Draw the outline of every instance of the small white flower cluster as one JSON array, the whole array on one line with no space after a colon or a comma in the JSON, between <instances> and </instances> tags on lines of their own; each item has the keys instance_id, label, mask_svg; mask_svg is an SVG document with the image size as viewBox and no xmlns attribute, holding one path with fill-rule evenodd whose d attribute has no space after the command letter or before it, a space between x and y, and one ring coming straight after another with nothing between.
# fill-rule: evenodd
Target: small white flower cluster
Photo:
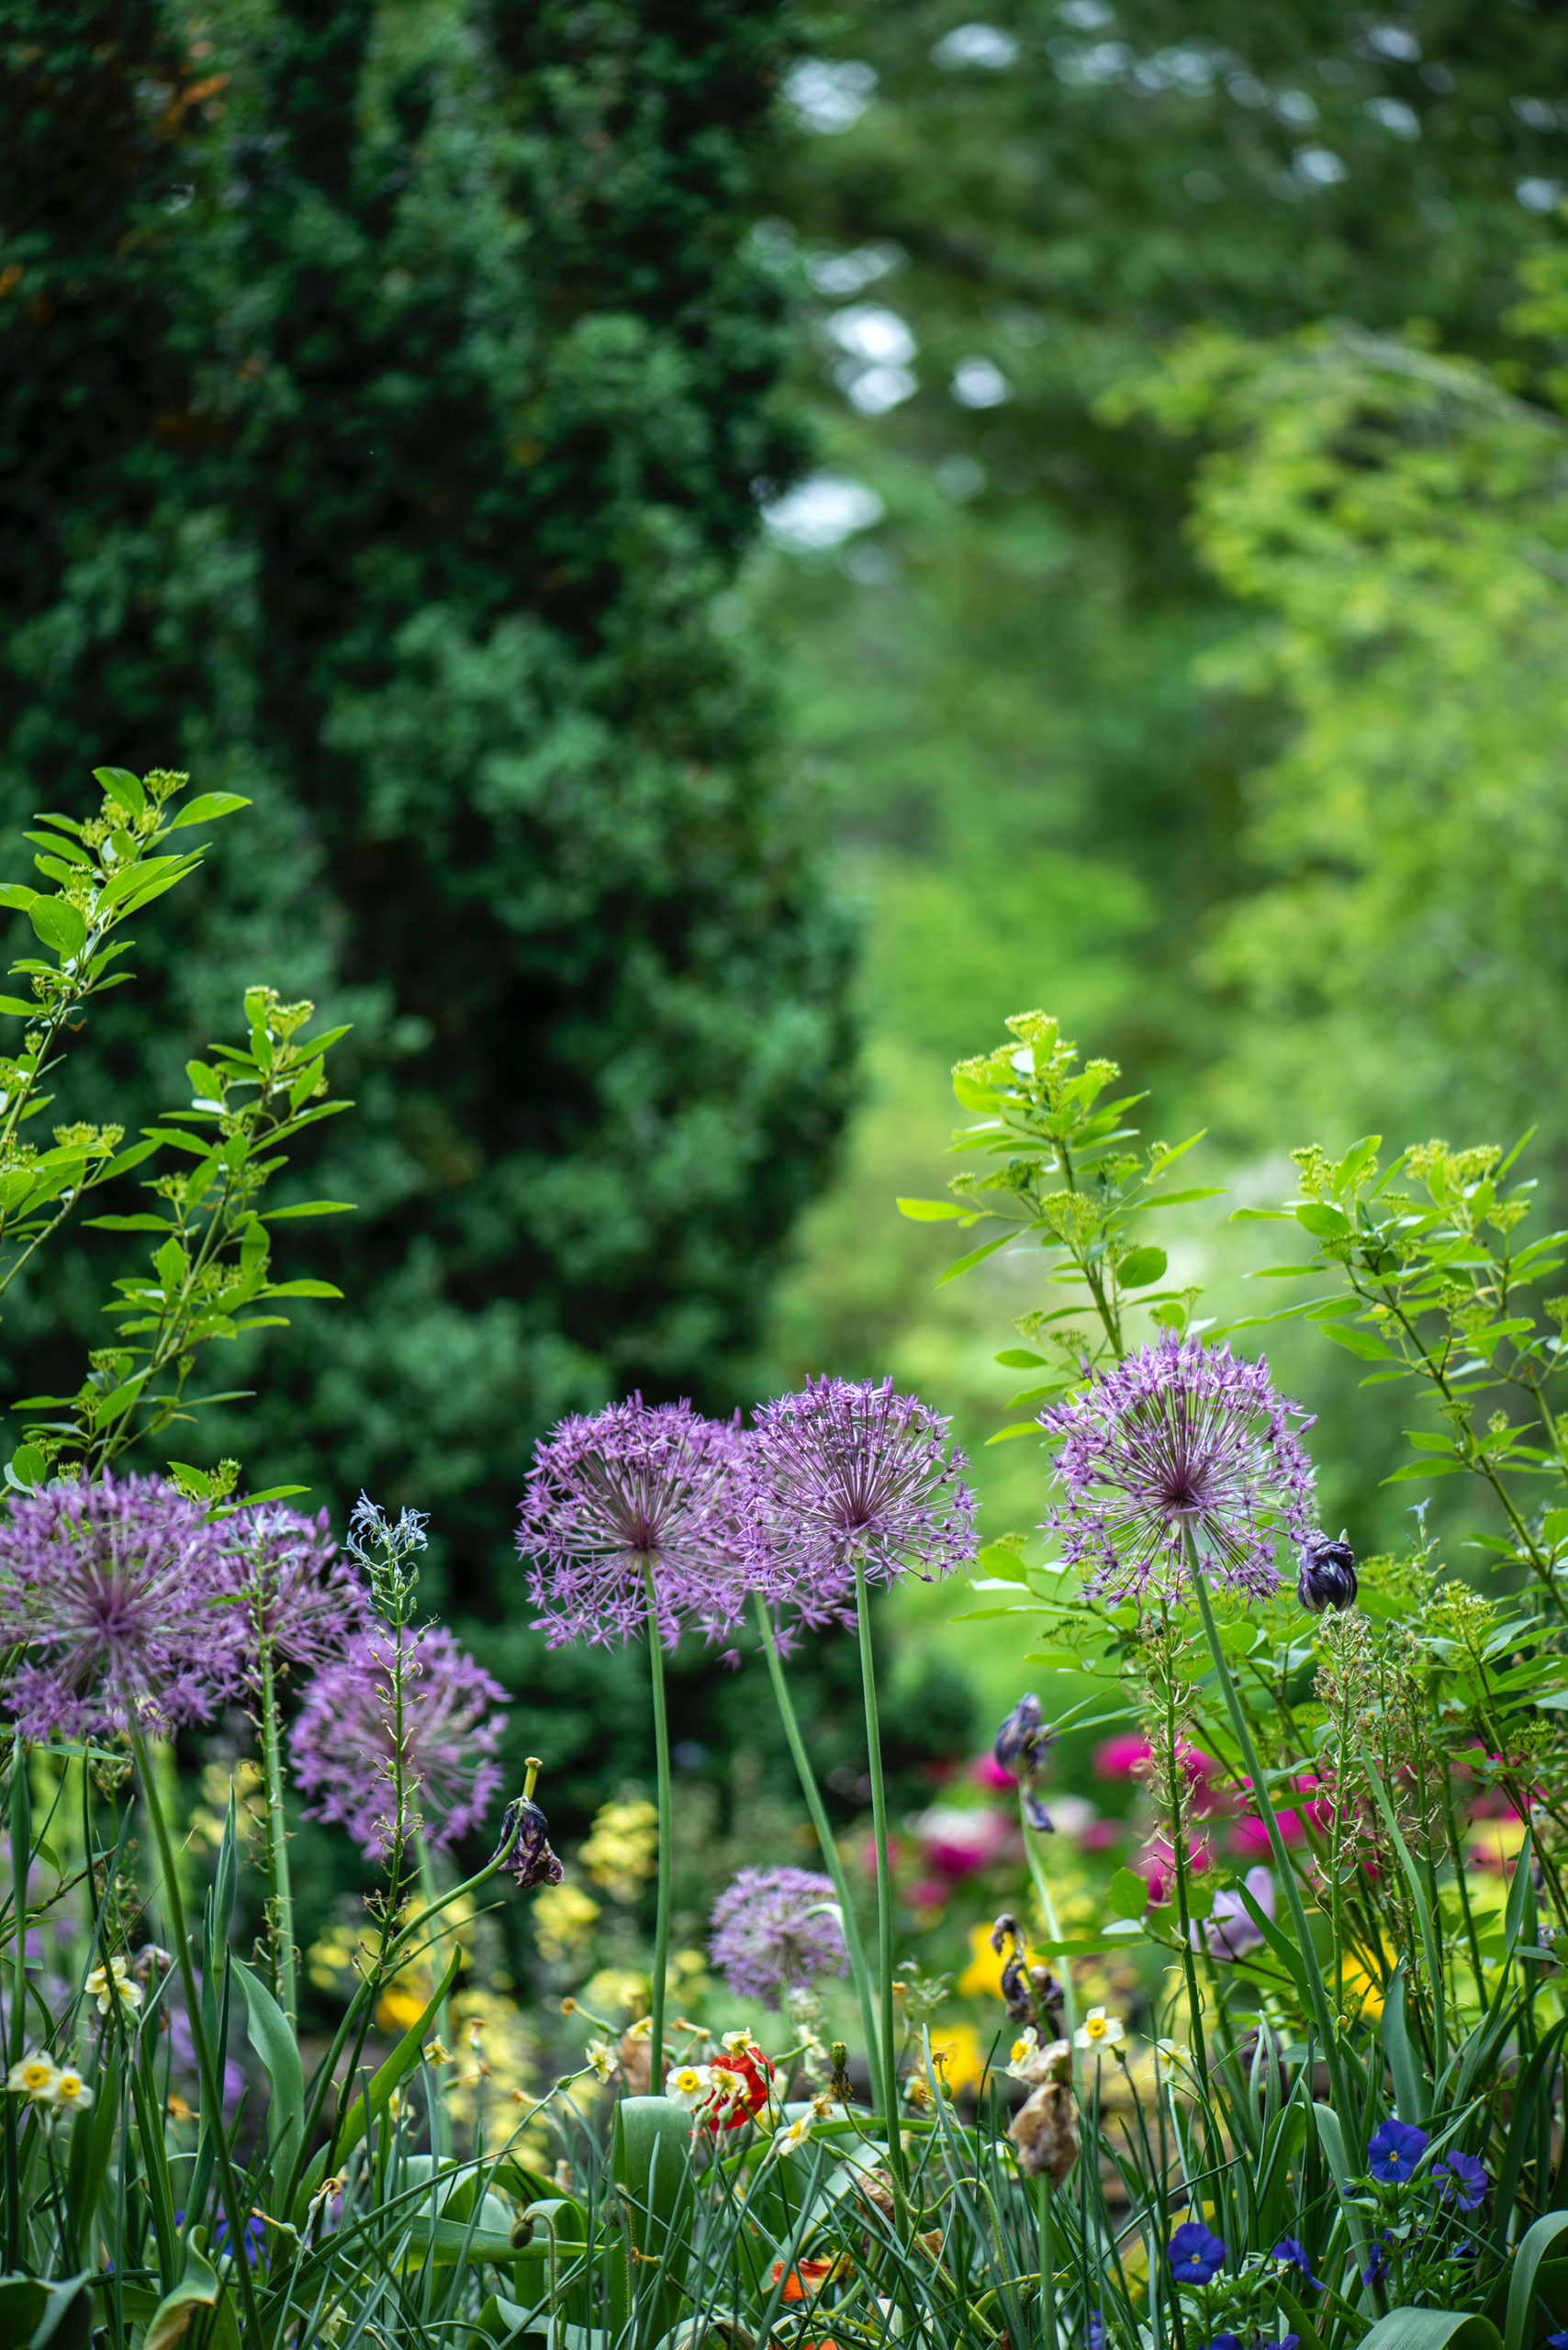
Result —
<instances>
[{"instance_id":1,"label":"small white flower cluster","mask_svg":"<svg viewBox=\"0 0 1568 2350\"><path fill-rule=\"evenodd\" d=\"M11 2066L6 2082L8 2090L24 2096L35 2106L51 2114L84 2109L92 2104L94 2092L74 2066L57 2066L47 2054L36 2051Z\"/></svg>"}]
</instances>

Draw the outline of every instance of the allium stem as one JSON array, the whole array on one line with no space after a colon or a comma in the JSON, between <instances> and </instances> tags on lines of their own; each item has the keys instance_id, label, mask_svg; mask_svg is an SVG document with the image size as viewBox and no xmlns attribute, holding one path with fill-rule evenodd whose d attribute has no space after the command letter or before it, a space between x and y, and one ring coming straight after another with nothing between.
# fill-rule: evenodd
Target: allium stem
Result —
<instances>
[{"instance_id":1,"label":"allium stem","mask_svg":"<svg viewBox=\"0 0 1568 2350\"><path fill-rule=\"evenodd\" d=\"M1040 2288L1045 2320L1042 2338L1044 2350L1058 2350L1058 2335L1052 2200L1052 2179L1043 2172L1036 2180L1038 2205L1038 2255L1040 2266Z\"/></svg>"},{"instance_id":2,"label":"allium stem","mask_svg":"<svg viewBox=\"0 0 1568 2350\"><path fill-rule=\"evenodd\" d=\"M1301 1955L1315 2024L1322 2042L1329 2075L1332 2104L1343 2121L1352 2118L1347 2102L1338 2040L1309 1930L1296 1875L1282 1838L1247 1718L1222 1647L1200 1555L1189 1528L1185 1539L1192 1585L1221 1690L1245 1769L1266 1829L1271 1857L1282 1886Z\"/></svg>"},{"instance_id":3,"label":"allium stem","mask_svg":"<svg viewBox=\"0 0 1568 2350\"><path fill-rule=\"evenodd\" d=\"M854 1561L857 1627L872 1805L879 1931L879 1989L880 2003L880 2056L890 2171L901 2188L903 2179L897 2090L897 2047L893 1990L892 1889L868 1597L863 1561L857 1552Z\"/></svg>"},{"instance_id":4,"label":"allium stem","mask_svg":"<svg viewBox=\"0 0 1568 2350\"><path fill-rule=\"evenodd\" d=\"M415 1839L417 1866L425 1918L431 1926L431 1972L437 1985L444 1978L448 1957L446 1941L436 1920L440 1896L432 1858L427 1838L420 1832ZM440 2158L450 2151L445 2142L447 2115L433 2089L430 2095L428 2118L432 2152ZM450 2002L443 1997L439 2006L435 2021L437 2037L449 2048L452 2043ZM427 2068L427 2082L433 2081L433 2074Z\"/></svg>"},{"instance_id":5,"label":"allium stem","mask_svg":"<svg viewBox=\"0 0 1568 2350\"><path fill-rule=\"evenodd\" d=\"M753 1600L779 1714L802 1792L816 1831L823 1858L835 1889L860 2011L874 2109L880 2110L882 2103L877 2018L870 1975L847 1881L814 1773L799 1728L766 1600L759 1592Z\"/></svg>"},{"instance_id":6,"label":"allium stem","mask_svg":"<svg viewBox=\"0 0 1568 2350\"><path fill-rule=\"evenodd\" d=\"M658 1833L655 1932L651 1990L650 2059L649 2093L657 2096L662 2092L664 2074L664 2031L670 1923L673 1852L670 1759L666 1685L658 1613L659 1604L653 1562L645 1557L644 1570L648 1599L647 1631L656 1759Z\"/></svg>"},{"instance_id":7,"label":"allium stem","mask_svg":"<svg viewBox=\"0 0 1568 2350\"><path fill-rule=\"evenodd\" d=\"M261 1729L265 1783L266 1841L269 1886L267 1921L274 1986L281 2009L292 2029L297 2023L297 1990L294 1910L281 1758L281 1735L271 1640L263 1639L260 1646L261 1686Z\"/></svg>"},{"instance_id":8,"label":"allium stem","mask_svg":"<svg viewBox=\"0 0 1568 2350\"><path fill-rule=\"evenodd\" d=\"M1019 1804L1021 1830L1034 1889L1040 1908L1047 1941L1054 1943L1063 1939L1036 1830L1029 1820L1025 1801L1025 1791L1021 1788ZM1066 2038L1071 2042L1078 2026L1078 2012L1070 1963L1063 1964L1060 1979Z\"/></svg>"},{"instance_id":9,"label":"allium stem","mask_svg":"<svg viewBox=\"0 0 1568 2350\"><path fill-rule=\"evenodd\" d=\"M174 1849L145 1737L132 1727L130 1740L162 1872L172 1942L180 1969L202 2090L204 2124L216 2154L219 2188L235 2255L233 2263L247 2334L255 2350L267 2350L246 2248L248 2210L241 2198L230 2155L217 2072L208 2044L191 1953ZM216 1963L216 1953L206 1953L209 1970Z\"/></svg>"}]
</instances>

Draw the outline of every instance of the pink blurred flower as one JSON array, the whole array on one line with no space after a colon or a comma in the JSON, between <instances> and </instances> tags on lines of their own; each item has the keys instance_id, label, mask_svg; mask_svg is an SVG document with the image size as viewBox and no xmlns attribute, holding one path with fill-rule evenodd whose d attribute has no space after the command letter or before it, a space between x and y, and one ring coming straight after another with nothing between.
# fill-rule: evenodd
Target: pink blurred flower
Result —
<instances>
[{"instance_id":1,"label":"pink blurred flower","mask_svg":"<svg viewBox=\"0 0 1568 2350\"><path fill-rule=\"evenodd\" d=\"M1148 1741L1138 1733L1127 1732L1114 1735L1102 1742L1094 1751L1092 1759L1095 1769L1103 1775L1110 1777L1132 1777L1139 1764L1147 1761L1152 1752Z\"/></svg>"},{"instance_id":2,"label":"pink blurred flower","mask_svg":"<svg viewBox=\"0 0 1568 2350\"><path fill-rule=\"evenodd\" d=\"M1125 1831L1125 1823L1113 1819L1097 1819L1085 1826L1080 1833L1078 1840L1082 1850L1089 1852L1099 1852L1114 1847L1119 1842Z\"/></svg>"},{"instance_id":3,"label":"pink blurred flower","mask_svg":"<svg viewBox=\"0 0 1568 2350\"><path fill-rule=\"evenodd\" d=\"M911 1908L917 1910L940 1910L945 1907L951 1891L951 1886L943 1878L924 1878L910 1889L908 1901Z\"/></svg>"},{"instance_id":4,"label":"pink blurred flower","mask_svg":"<svg viewBox=\"0 0 1568 2350\"><path fill-rule=\"evenodd\" d=\"M1150 1900L1158 1905L1170 1899L1175 1885L1175 1855L1168 1840L1157 1839L1126 1863L1135 1873L1144 1877L1148 1886ZM1212 1854L1202 1841L1193 1841L1188 1846L1187 1865L1193 1874L1203 1874L1212 1866Z\"/></svg>"},{"instance_id":5,"label":"pink blurred flower","mask_svg":"<svg viewBox=\"0 0 1568 2350\"><path fill-rule=\"evenodd\" d=\"M992 1809L965 1809L949 1806L934 1806L919 1819L923 1859L928 1868L952 1879L975 1873L993 1860L1009 1839L1013 1824L1007 1817Z\"/></svg>"},{"instance_id":6,"label":"pink blurred flower","mask_svg":"<svg viewBox=\"0 0 1568 2350\"><path fill-rule=\"evenodd\" d=\"M996 1761L993 1754L988 1751L970 1762L968 1774L972 1781L983 1787L993 1790L1010 1790L1019 1785L1015 1775L1003 1769Z\"/></svg>"}]
</instances>

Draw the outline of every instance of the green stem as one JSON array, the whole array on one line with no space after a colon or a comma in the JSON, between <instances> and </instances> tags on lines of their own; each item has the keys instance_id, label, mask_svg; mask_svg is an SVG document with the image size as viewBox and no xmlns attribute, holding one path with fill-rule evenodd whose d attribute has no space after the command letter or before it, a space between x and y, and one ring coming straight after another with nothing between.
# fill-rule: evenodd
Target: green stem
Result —
<instances>
[{"instance_id":1,"label":"green stem","mask_svg":"<svg viewBox=\"0 0 1568 2350\"><path fill-rule=\"evenodd\" d=\"M1026 1817L1022 1791L1020 1796L1020 1822L1031 1878L1043 1919L1047 1942L1056 1942L1063 1939L1035 1830ZM1072 2042L1079 2023L1070 1958L1062 1960L1061 1987L1064 2025L1069 2042Z\"/></svg>"},{"instance_id":2,"label":"green stem","mask_svg":"<svg viewBox=\"0 0 1568 2350\"><path fill-rule=\"evenodd\" d=\"M1295 1874L1284 1844L1243 1708L1222 1647L1196 1544L1189 1528L1183 1530L1193 1588L1231 1725L1269 1839L1271 1853L1283 1890L1301 1954L1314 2020L1322 2040L1330 2079L1332 2104L1344 2123L1353 2121L1346 2098L1336 2029L1329 2009Z\"/></svg>"},{"instance_id":3,"label":"green stem","mask_svg":"<svg viewBox=\"0 0 1568 2350\"><path fill-rule=\"evenodd\" d=\"M1045 2319L1043 2333L1043 2350L1057 2350L1058 2335L1055 2286L1055 2257L1053 2241L1052 2184L1048 2175L1042 2173L1037 2179L1040 2286Z\"/></svg>"},{"instance_id":4,"label":"green stem","mask_svg":"<svg viewBox=\"0 0 1568 2350\"><path fill-rule=\"evenodd\" d=\"M163 1874L173 1944L181 1973L203 2096L203 2118L210 2131L232 2252L231 2266L238 2287L247 2335L256 2350L267 2350L248 2255L247 2215L233 2166L223 2121L221 2093L201 2010L174 1850L146 1741L140 1730L131 1729L130 1740ZM207 1953L207 1964L215 1964L215 1953Z\"/></svg>"},{"instance_id":5,"label":"green stem","mask_svg":"<svg viewBox=\"0 0 1568 2350\"><path fill-rule=\"evenodd\" d=\"M872 1805L879 1933L879 1990L880 2005L880 2058L890 2169L896 2181L902 2186L902 2149L899 2128L896 2028L893 1998L893 1917L885 1790L883 1777L869 1606L863 1561L857 1555L854 1562L857 1627Z\"/></svg>"},{"instance_id":6,"label":"green stem","mask_svg":"<svg viewBox=\"0 0 1568 2350\"><path fill-rule=\"evenodd\" d=\"M267 1854L270 1888L268 1917L274 1987L281 2009L291 2028L297 2026L298 2008L294 1911L284 1795L280 1732L271 1641L263 1641L261 1651L262 1677L262 1737L265 1786Z\"/></svg>"},{"instance_id":7,"label":"green stem","mask_svg":"<svg viewBox=\"0 0 1568 2350\"><path fill-rule=\"evenodd\" d=\"M644 1559L644 1573L649 1602L647 1629L657 1773L658 1840L655 1934L651 1990L650 2061L650 2092L658 2095L663 2087L666 1993L670 1925L673 1850L671 1803L671 1772L663 1653L657 1620L656 1592L651 1561Z\"/></svg>"},{"instance_id":8,"label":"green stem","mask_svg":"<svg viewBox=\"0 0 1568 2350\"><path fill-rule=\"evenodd\" d=\"M444 1976L447 1961L447 1946L442 1930L433 1922L441 1897L427 1840L421 1832L415 1840L418 1874L423 1903L423 1916L431 1933L431 1962L434 1981L439 1985ZM434 2090L431 2092L429 2115L432 2151L439 2158L450 2151L444 2142L446 2115ZM437 2010L436 2030L438 2037L450 2051L452 2041L452 2025L449 2001L443 1997ZM479 2102L476 2092L476 2108L477 2113Z\"/></svg>"},{"instance_id":9,"label":"green stem","mask_svg":"<svg viewBox=\"0 0 1568 2350\"><path fill-rule=\"evenodd\" d=\"M816 1830L823 1858L837 1894L846 1946L860 2010L874 2109L882 2109L880 2070L877 2057L879 2037L871 1981L846 1877L814 1774L798 1724L767 1605L760 1594L756 1594L754 1605L779 1715L805 1800Z\"/></svg>"}]
</instances>

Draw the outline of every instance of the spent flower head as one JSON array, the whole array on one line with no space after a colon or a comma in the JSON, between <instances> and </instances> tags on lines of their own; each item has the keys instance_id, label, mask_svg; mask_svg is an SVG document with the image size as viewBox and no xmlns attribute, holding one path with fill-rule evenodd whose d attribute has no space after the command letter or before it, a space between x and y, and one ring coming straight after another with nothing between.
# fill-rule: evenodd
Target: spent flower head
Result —
<instances>
[{"instance_id":1,"label":"spent flower head","mask_svg":"<svg viewBox=\"0 0 1568 2350\"><path fill-rule=\"evenodd\" d=\"M1310 1424L1310 1416L1275 1393L1264 1362L1247 1362L1220 1348L1170 1335L1105 1371L1070 1399L1040 1413L1040 1425L1056 1442L1056 1474L1064 1500L1045 1523L1070 1565L1085 1572L1088 1591L1118 1600L1149 1586L1174 1591L1186 1580L1185 1539L1193 1537L1217 1581L1257 1596L1268 1596L1279 1584L1274 1545L1282 1533L1298 1547L1308 1534L1314 1472L1290 1423Z\"/></svg>"},{"instance_id":2,"label":"spent flower head","mask_svg":"<svg viewBox=\"0 0 1568 2350\"><path fill-rule=\"evenodd\" d=\"M703 1419L687 1402L651 1407L635 1395L589 1416L575 1416L561 1422L537 1450L522 1505L516 1547L529 1568L528 1594L549 1645L623 1641L645 1631L651 1617L664 1644L673 1647L685 1622L694 1621L711 1636L736 1621L745 1603L745 1537L741 1491L735 1474L741 1439L734 1427Z\"/></svg>"},{"instance_id":3,"label":"spent flower head","mask_svg":"<svg viewBox=\"0 0 1568 2350\"><path fill-rule=\"evenodd\" d=\"M312 1816L343 1825L368 1856L385 1858L418 1830L433 1848L444 1847L480 1823L502 1779L496 1755L504 1725L504 1690L442 1627L392 1628L380 1623L351 1638L339 1658L309 1683L290 1735L297 1776ZM403 1790L401 1818L394 1818L399 1743Z\"/></svg>"},{"instance_id":4,"label":"spent flower head","mask_svg":"<svg viewBox=\"0 0 1568 2350\"><path fill-rule=\"evenodd\" d=\"M209 1523L201 1506L160 1477L106 1475L96 1484L75 1483L11 1496L0 1523L0 1646L23 1651L0 1690L6 1709L24 1737L39 1740L137 1729L155 1733L208 1718L238 1680L241 1624L225 1602L220 1569L220 1529Z\"/></svg>"},{"instance_id":5,"label":"spent flower head","mask_svg":"<svg viewBox=\"0 0 1568 2350\"><path fill-rule=\"evenodd\" d=\"M818 1625L853 1613L857 1560L868 1580L890 1585L911 1572L928 1581L969 1563L974 1554L975 1496L965 1480L965 1456L946 1447L948 1422L915 1398L895 1391L891 1381L854 1382L825 1376L762 1407L746 1450L757 1581L777 1599L795 1608L803 1621Z\"/></svg>"},{"instance_id":6,"label":"spent flower head","mask_svg":"<svg viewBox=\"0 0 1568 2350\"><path fill-rule=\"evenodd\" d=\"M767 1869L751 1867L741 1870L714 1903L710 1920L709 1956L736 1998L756 1998L778 2010L790 1988L814 1982L828 1974L847 1974L848 1959L834 1886L829 1878L792 1867Z\"/></svg>"}]
</instances>

